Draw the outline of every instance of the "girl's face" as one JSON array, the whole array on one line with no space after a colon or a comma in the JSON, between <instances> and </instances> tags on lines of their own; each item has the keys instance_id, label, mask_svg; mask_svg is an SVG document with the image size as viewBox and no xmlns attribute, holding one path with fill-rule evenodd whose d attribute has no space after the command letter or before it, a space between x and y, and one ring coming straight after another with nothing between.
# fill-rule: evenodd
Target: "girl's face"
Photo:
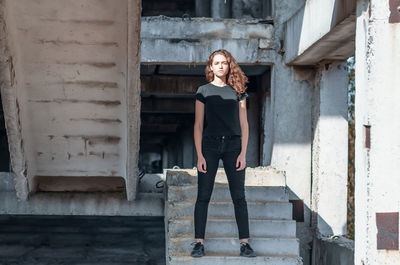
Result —
<instances>
[{"instance_id":1,"label":"girl's face","mask_svg":"<svg viewBox=\"0 0 400 265\"><path fill-rule=\"evenodd\" d=\"M229 69L229 65L227 60L225 56L220 54L216 54L213 58L212 65L211 63L210 69L213 71L214 75L220 78L224 78L228 73Z\"/></svg>"}]
</instances>

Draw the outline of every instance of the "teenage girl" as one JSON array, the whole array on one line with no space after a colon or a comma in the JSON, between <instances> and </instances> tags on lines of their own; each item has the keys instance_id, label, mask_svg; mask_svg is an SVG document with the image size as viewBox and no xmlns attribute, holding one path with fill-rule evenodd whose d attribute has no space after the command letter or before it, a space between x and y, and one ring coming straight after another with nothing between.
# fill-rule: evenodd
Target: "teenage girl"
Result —
<instances>
[{"instance_id":1,"label":"teenage girl","mask_svg":"<svg viewBox=\"0 0 400 265\"><path fill-rule=\"evenodd\" d=\"M224 167L228 180L231 197L234 205L235 217L238 228L240 244L240 256L255 257L255 253L248 243L249 233L248 213L244 187L245 181L246 153L249 133L246 108L246 84L248 80L232 55L224 49L218 49L211 54L206 64L206 76L208 83L199 87L196 93L194 135L194 140L198 158L197 164L198 178L198 193L194 211L195 241L191 256L196 257L204 256L204 239L208 207L213 188L219 160L222 159Z\"/></svg>"}]
</instances>

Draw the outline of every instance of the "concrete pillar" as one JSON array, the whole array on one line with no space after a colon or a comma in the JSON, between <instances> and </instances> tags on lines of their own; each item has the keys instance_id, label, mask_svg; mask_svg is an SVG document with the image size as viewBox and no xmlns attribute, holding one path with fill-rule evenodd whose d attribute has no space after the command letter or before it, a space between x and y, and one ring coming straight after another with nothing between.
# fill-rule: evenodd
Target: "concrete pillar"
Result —
<instances>
[{"instance_id":1,"label":"concrete pillar","mask_svg":"<svg viewBox=\"0 0 400 265\"><path fill-rule=\"evenodd\" d=\"M231 18L231 0L211 0L211 16L214 18Z\"/></svg>"},{"instance_id":2,"label":"concrete pillar","mask_svg":"<svg viewBox=\"0 0 400 265\"><path fill-rule=\"evenodd\" d=\"M262 17L265 18L273 15L273 8L272 1L270 0L263 0L262 11Z\"/></svg>"},{"instance_id":3,"label":"concrete pillar","mask_svg":"<svg viewBox=\"0 0 400 265\"><path fill-rule=\"evenodd\" d=\"M242 18L243 16L243 0L232 0L232 18Z\"/></svg>"},{"instance_id":4,"label":"concrete pillar","mask_svg":"<svg viewBox=\"0 0 400 265\"><path fill-rule=\"evenodd\" d=\"M321 236L342 235L346 235L347 212L348 138L347 103L347 92L348 80L346 62L330 64L328 69L323 66L319 69L314 90L314 112L313 119L314 123L313 158L312 209L315 216L313 225L317 230L317 235Z\"/></svg>"},{"instance_id":5,"label":"concrete pillar","mask_svg":"<svg viewBox=\"0 0 400 265\"><path fill-rule=\"evenodd\" d=\"M356 132L355 143L355 264L397 264L400 258L399 241L400 181L399 175L400 169L400 107L398 103L400 98L399 86L400 82L400 21L398 12L399 4L388 5L397 1L377 1L359 0L357 4L356 41L355 74L356 72L355 128Z\"/></svg>"},{"instance_id":6,"label":"concrete pillar","mask_svg":"<svg viewBox=\"0 0 400 265\"><path fill-rule=\"evenodd\" d=\"M211 13L210 6L210 1L212 0L196 0L195 3L195 11L196 17L210 17Z\"/></svg>"}]
</instances>

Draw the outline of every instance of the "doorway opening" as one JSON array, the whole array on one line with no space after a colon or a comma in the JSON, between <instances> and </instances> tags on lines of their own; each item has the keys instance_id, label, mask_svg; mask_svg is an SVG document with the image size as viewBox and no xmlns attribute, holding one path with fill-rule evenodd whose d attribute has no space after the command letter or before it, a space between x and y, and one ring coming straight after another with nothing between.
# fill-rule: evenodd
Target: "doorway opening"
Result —
<instances>
[{"instance_id":1,"label":"doorway opening","mask_svg":"<svg viewBox=\"0 0 400 265\"><path fill-rule=\"evenodd\" d=\"M205 65L159 64L141 64L141 121L139 167L145 174L153 174L162 173L164 169L176 167L183 168L194 168L198 162L193 137L195 102L194 96L199 86L207 83L205 76ZM249 79L247 92L249 96L247 100L247 112L249 127L249 138L247 152L247 167L253 167L262 165L264 137L264 105L270 94L270 81L271 65L239 65ZM222 160L219 167L223 167Z\"/></svg>"}]
</instances>

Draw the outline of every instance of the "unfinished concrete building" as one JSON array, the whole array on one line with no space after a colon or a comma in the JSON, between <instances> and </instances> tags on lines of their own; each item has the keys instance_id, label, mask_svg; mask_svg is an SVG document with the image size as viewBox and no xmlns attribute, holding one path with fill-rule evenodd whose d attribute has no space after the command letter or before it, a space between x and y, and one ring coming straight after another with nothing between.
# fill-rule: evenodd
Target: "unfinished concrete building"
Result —
<instances>
[{"instance_id":1,"label":"unfinished concrete building","mask_svg":"<svg viewBox=\"0 0 400 265\"><path fill-rule=\"evenodd\" d=\"M192 260L189 255L193 224L192 219L196 174L196 154L193 141L194 95L198 86L205 83L204 72L205 62L211 52L220 48L229 49L249 78L247 106L250 132L247 156L246 195L249 201L250 231L255 250L259 253L253 264L390 264L399 258L398 230L399 182L394 176L398 163L398 121L387 113L396 105L399 61L400 1L334 0L178 0L163 2L152 0L90 0L69 2L60 0L0 0L0 76L2 107L0 130L0 210L0 214L165 216L167 264L243 264L244 260L236 256L238 244L223 169L219 171L211 204L208 229L210 254L200 260ZM347 76L346 59L356 54L357 97L356 106L356 231L355 257L352 243L341 237L346 234L348 145L347 120ZM388 191L385 183L396 180ZM386 150L392 156L384 160ZM383 75L385 67L390 71Z\"/></svg>"}]
</instances>

